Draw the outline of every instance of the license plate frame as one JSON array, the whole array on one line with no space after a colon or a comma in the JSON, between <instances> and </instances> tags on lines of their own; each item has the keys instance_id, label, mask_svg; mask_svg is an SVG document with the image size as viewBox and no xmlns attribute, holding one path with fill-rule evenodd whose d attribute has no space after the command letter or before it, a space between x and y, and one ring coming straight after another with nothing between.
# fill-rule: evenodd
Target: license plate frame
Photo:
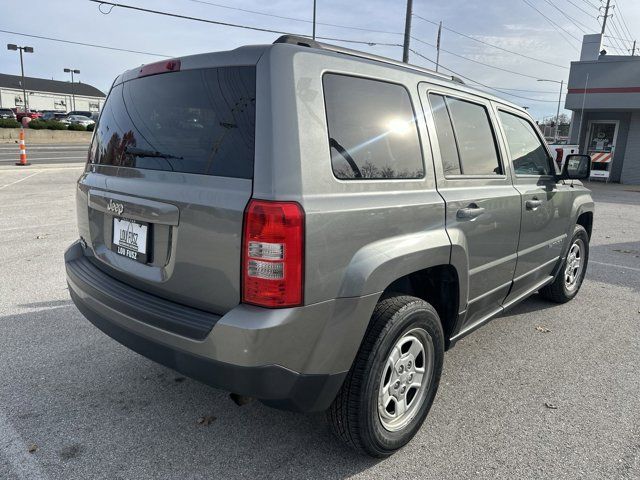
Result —
<instances>
[{"instance_id":1,"label":"license plate frame","mask_svg":"<svg viewBox=\"0 0 640 480\"><path fill-rule=\"evenodd\" d=\"M151 256L150 247L151 227L150 223L121 217L113 217L112 222L112 236L111 249L119 255L130 259L140 263L149 263Z\"/></svg>"}]
</instances>

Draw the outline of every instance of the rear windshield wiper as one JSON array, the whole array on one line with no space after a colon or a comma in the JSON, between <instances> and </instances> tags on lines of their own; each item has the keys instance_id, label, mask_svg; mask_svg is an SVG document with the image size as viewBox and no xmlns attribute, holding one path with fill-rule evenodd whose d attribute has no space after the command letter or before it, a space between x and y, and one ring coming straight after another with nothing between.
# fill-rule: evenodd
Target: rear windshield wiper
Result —
<instances>
[{"instance_id":1,"label":"rear windshield wiper","mask_svg":"<svg viewBox=\"0 0 640 480\"><path fill-rule=\"evenodd\" d=\"M125 147L125 153L133 155L137 157L155 157L169 159L181 159L182 161L183 157L151 150L142 149L134 147Z\"/></svg>"}]
</instances>

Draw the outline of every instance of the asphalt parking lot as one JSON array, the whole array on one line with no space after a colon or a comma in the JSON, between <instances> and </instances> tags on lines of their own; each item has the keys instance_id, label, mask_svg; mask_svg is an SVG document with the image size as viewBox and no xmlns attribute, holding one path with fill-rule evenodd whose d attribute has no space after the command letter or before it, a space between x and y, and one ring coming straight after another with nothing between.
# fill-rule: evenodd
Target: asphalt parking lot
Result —
<instances>
[{"instance_id":1,"label":"asphalt parking lot","mask_svg":"<svg viewBox=\"0 0 640 480\"><path fill-rule=\"evenodd\" d=\"M82 166L63 164L48 167L0 167L0 479L55 479L354 478L542 478L639 479L640 471L640 188L599 184L593 186L597 210L587 279L575 301L559 306L533 297L464 339L446 354L443 379L432 412L414 441L391 458L380 462L355 454L333 440L321 414L302 415L273 410L255 402L238 408L225 394L185 378L122 347L89 324L70 302L64 276L63 251L76 238L74 188ZM208 426L197 423L200 417L215 417Z\"/></svg>"}]
</instances>

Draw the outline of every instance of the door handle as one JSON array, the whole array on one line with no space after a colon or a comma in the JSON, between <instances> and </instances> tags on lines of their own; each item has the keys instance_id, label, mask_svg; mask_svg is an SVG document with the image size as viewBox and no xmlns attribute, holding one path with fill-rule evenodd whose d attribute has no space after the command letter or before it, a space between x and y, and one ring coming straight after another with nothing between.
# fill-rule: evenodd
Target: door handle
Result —
<instances>
[{"instance_id":1,"label":"door handle","mask_svg":"<svg viewBox=\"0 0 640 480\"><path fill-rule=\"evenodd\" d=\"M462 208L458 210L456 215L458 219L473 219L479 216L485 212L485 208L476 206L475 204L470 204L468 207Z\"/></svg>"},{"instance_id":2,"label":"door handle","mask_svg":"<svg viewBox=\"0 0 640 480\"><path fill-rule=\"evenodd\" d=\"M527 210L535 210L542 205L542 201L537 199L538 198L534 198L526 201L525 204Z\"/></svg>"}]
</instances>

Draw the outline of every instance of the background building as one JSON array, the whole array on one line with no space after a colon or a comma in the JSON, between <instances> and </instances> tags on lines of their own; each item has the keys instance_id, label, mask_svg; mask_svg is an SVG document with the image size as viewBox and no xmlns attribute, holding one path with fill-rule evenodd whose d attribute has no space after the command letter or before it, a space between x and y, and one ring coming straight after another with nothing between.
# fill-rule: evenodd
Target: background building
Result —
<instances>
[{"instance_id":1,"label":"background building","mask_svg":"<svg viewBox=\"0 0 640 480\"><path fill-rule=\"evenodd\" d=\"M573 112L569 143L580 144L580 152L592 155L592 177L605 179L621 183L640 184L640 56L619 56L602 54L602 34L584 35L580 61L571 63L565 107Z\"/></svg>"},{"instance_id":2,"label":"background building","mask_svg":"<svg viewBox=\"0 0 640 480\"><path fill-rule=\"evenodd\" d=\"M105 99L105 94L93 86L84 83L74 82L73 89L71 82L51 80L31 77L25 77L25 85L29 108L33 110L58 110L62 112L68 112L72 110L81 110L95 112L100 111ZM0 108L20 108L24 107L23 91L21 77L14 75L0 74ZM73 105L73 96L75 96L75 109Z\"/></svg>"}]
</instances>

